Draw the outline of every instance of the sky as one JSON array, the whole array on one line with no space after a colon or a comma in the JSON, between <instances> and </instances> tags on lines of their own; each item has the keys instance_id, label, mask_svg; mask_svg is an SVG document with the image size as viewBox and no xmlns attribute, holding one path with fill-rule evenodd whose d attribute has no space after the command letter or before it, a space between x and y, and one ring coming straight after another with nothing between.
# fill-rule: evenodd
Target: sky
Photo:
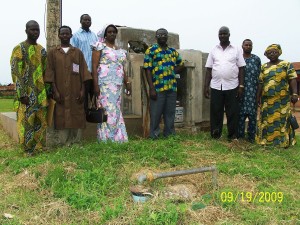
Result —
<instances>
[{"instance_id":1,"label":"sky","mask_svg":"<svg viewBox=\"0 0 300 225\"><path fill-rule=\"evenodd\" d=\"M281 45L283 52L280 58L292 62L300 62L300 30L299 26L300 12L300 0L209 0L205 1L197 0L124 0L103 1L95 0L62 0L62 25L68 25L76 32L80 26L80 16L85 13L89 14L92 19L91 30L97 33L105 24L110 23L129 27L153 30L163 27L170 32L179 34L181 49L193 49L208 53L218 42L218 31L221 26L227 26L230 30L230 40L232 44L241 45L243 40L249 37L253 42L253 53L260 57L262 62L266 62L267 58L263 54L266 47L271 44L276 43ZM47 0L11 0L5 2L5 6L1 7L0 12L1 17L0 22L2 29L0 40L1 57L0 64L0 84L7 84L12 83L9 63L12 49L22 41L26 40L25 25L28 20L36 20L40 25L41 32L38 42L46 48L45 29L46 21L45 8Z\"/></svg>"}]
</instances>

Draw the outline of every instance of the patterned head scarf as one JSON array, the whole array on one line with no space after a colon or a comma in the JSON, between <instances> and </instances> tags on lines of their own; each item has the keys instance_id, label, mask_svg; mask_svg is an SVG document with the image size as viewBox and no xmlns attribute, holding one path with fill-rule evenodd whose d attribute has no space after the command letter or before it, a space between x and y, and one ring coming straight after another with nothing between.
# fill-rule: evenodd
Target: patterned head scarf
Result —
<instances>
[{"instance_id":1,"label":"patterned head scarf","mask_svg":"<svg viewBox=\"0 0 300 225\"><path fill-rule=\"evenodd\" d=\"M267 51L271 50L272 49L278 50L279 51L279 55L283 54L282 53L282 50L280 45L278 44L272 44L268 46L264 53L265 57L267 55Z\"/></svg>"},{"instance_id":2,"label":"patterned head scarf","mask_svg":"<svg viewBox=\"0 0 300 225\"><path fill-rule=\"evenodd\" d=\"M112 24L106 24L97 34L99 42L104 42L105 40L105 34L108 27L113 27L118 31L116 26Z\"/></svg>"}]
</instances>

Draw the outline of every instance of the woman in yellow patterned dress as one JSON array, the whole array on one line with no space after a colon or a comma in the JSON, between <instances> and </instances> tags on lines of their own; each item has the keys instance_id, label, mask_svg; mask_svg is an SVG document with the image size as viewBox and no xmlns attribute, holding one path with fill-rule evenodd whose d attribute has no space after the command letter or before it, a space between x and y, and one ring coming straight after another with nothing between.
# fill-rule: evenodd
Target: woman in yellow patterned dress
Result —
<instances>
[{"instance_id":1,"label":"woman in yellow patterned dress","mask_svg":"<svg viewBox=\"0 0 300 225\"><path fill-rule=\"evenodd\" d=\"M284 60L280 60L279 57L282 53L280 45L276 44L272 44L266 49L264 54L270 61L262 65L259 80L259 85L257 95L258 106L260 106L260 118L258 122L258 126L259 130L257 136L257 143L263 145L270 145L282 147L287 147L296 143L295 134L290 125L288 119L291 113L290 101L294 104L297 102L298 98L297 94L296 78L297 76L292 64ZM290 91L292 91L292 95L290 95Z\"/></svg>"}]
</instances>

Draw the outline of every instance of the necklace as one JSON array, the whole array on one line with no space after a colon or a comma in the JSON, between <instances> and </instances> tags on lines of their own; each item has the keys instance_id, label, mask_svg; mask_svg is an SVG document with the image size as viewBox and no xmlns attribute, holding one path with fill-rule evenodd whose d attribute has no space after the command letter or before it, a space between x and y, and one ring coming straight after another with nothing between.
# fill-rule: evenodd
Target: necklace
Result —
<instances>
[{"instance_id":1,"label":"necklace","mask_svg":"<svg viewBox=\"0 0 300 225\"><path fill-rule=\"evenodd\" d=\"M113 49L116 49L116 46L113 44L108 44L107 42L105 43L107 47L109 47Z\"/></svg>"}]
</instances>

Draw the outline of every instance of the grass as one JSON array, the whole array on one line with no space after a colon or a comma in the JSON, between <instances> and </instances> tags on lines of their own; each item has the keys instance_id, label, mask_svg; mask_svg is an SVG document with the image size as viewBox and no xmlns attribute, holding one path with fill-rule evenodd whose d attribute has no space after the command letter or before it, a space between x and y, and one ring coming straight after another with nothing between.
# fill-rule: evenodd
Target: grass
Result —
<instances>
[{"instance_id":1,"label":"grass","mask_svg":"<svg viewBox=\"0 0 300 225\"><path fill-rule=\"evenodd\" d=\"M9 112L13 111L13 99L11 98L5 98L1 99L0 97L0 112Z\"/></svg>"},{"instance_id":2,"label":"grass","mask_svg":"<svg viewBox=\"0 0 300 225\"><path fill-rule=\"evenodd\" d=\"M0 128L0 224L136 224L141 225L184 224L300 224L299 210L300 206L300 160L299 147L295 146L286 150L277 148L265 148L245 142L229 143L224 139L216 141L211 139L207 133L191 134L181 133L174 137L154 141L131 137L129 143L121 144L109 143L105 144L92 141L70 147L57 148L30 158L24 157L20 148ZM137 176L151 172L162 172L200 167L216 165L218 169L218 189L212 188L211 173L204 173L170 178L166 178L144 183L154 196L148 201L142 204L134 203L129 188L133 185L137 185ZM13 214L14 218L8 219L2 216L5 213Z\"/></svg>"}]
</instances>

